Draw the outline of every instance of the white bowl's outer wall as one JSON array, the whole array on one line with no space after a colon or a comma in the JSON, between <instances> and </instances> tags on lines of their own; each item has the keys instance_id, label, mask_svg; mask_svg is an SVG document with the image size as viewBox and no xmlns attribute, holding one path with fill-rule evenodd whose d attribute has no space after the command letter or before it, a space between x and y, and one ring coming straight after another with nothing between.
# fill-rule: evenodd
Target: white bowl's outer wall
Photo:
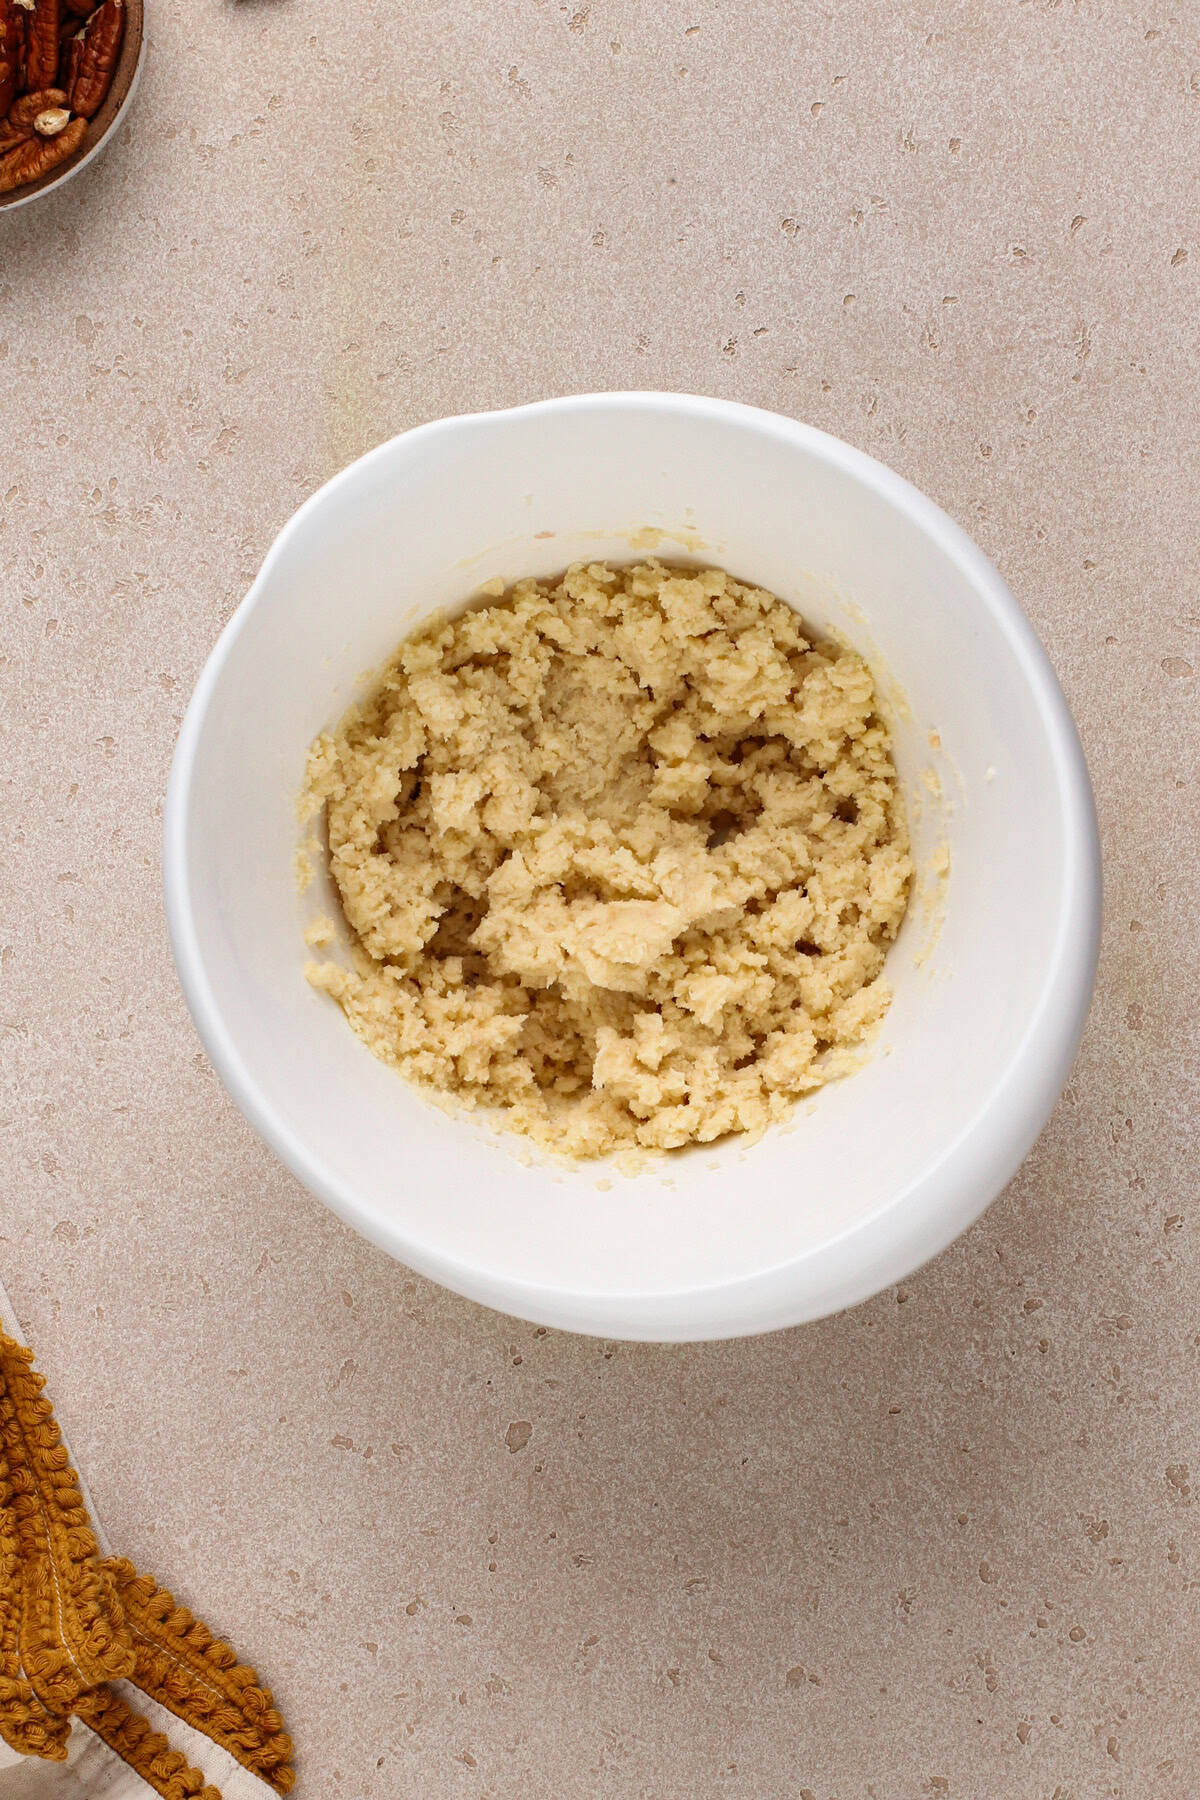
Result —
<instances>
[{"instance_id":1,"label":"white bowl's outer wall","mask_svg":"<svg viewBox=\"0 0 1200 1800\"><path fill-rule=\"evenodd\" d=\"M322 488L285 527L203 672L182 727L167 799L164 876L171 939L185 993L210 1057L246 1116L298 1177L347 1221L411 1267L465 1295L531 1321L611 1337L684 1340L747 1334L809 1320L868 1297L948 1245L1011 1177L1048 1117L1077 1050L1094 980L1100 909L1098 841L1087 771L1065 701L1033 632L994 569L943 512L882 465L818 431L770 413L710 399L638 393L579 397L425 425L375 450ZM888 963L896 1000L864 1068L800 1109L793 1129L686 1153L629 1178L607 1169L529 1166L477 1124L445 1116L367 1052L332 1003L302 980L300 932L308 908L295 893L296 801L307 746L420 616L463 601L490 577L554 572L579 556L631 558L646 526L667 531L660 554L706 557L794 602L814 624L863 643L888 688L904 694L894 730L922 868L942 840L951 854L942 923L931 944L914 911ZM946 806L931 805L920 776L932 762L951 784Z\"/></svg>"}]
</instances>

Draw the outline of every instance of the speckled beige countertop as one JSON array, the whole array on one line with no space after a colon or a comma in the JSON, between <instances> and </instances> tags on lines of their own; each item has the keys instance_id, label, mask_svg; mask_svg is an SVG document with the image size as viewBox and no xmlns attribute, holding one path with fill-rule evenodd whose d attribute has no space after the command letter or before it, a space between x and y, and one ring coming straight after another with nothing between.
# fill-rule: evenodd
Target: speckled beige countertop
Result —
<instances>
[{"instance_id":1,"label":"speckled beige countertop","mask_svg":"<svg viewBox=\"0 0 1200 1800\"><path fill-rule=\"evenodd\" d=\"M1200 461L1200 14L1096 0L872 0L835 7L795 0L473 0L150 0L146 79L123 141L63 195L0 221L0 534L2 719L0 1266L115 1542L223 1629L273 1684L298 1744L302 1795L797 1800L1191 1800L1200 1788L1200 1219L1196 1208ZM1079 720L1097 789L1108 866L1100 989L1075 1075L1034 1156L981 1224L919 1276L842 1318L760 1340L684 1349L607 1345L534 1329L449 1297L367 1247L302 1192L246 1127L201 1055L170 965L160 905L159 838L167 764L191 683L279 525L320 480L379 439L425 418L570 390L629 386L706 390L794 413L885 459L950 509L1000 566L1041 631Z\"/></svg>"}]
</instances>

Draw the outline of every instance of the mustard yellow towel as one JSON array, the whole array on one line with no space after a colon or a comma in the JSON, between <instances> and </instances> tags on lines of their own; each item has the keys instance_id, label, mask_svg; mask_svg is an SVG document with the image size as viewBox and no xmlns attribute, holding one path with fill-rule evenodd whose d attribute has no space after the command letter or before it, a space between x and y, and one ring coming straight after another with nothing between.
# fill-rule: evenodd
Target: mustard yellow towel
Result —
<instances>
[{"instance_id":1,"label":"mustard yellow towel","mask_svg":"<svg viewBox=\"0 0 1200 1800\"><path fill-rule=\"evenodd\" d=\"M154 1792L167 1800L269 1800L293 1787L292 1746L268 1689L201 1621L104 1544L35 1367L4 1294L0 1289L0 1789L4 1800L138 1800Z\"/></svg>"}]
</instances>

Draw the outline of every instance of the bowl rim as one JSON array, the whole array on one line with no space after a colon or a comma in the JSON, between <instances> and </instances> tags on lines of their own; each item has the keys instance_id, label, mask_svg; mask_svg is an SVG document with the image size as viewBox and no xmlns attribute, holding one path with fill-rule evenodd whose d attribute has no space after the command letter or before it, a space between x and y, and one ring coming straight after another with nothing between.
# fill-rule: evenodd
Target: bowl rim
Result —
<instances>
[{"instance_id":1,"label":"bowl rim","mask_svg":"<svg viewBox=\"0 0 1200 1800\"><path fill-rule=\"evenodd\" d=\"M144 10L144 0L137 0L137 5L129 8L126 31L136 18L137 52L128 85L113 114L103 129L81 153L77 152L61 166L26 186L0 197L0 213L18 210L58 191L90 164L111 142L117 127L124 118L139 87L147 51Z\"/></svg>"},{"instance_id":2,"label":"bowl rim","mask_svg":"<svg viewBox=\"0 0 1200 1800\"><path fill-rule=\"evenodd\" d=\"M536 1323L612 1338L683 1342L749 1335L815 1319L856 1304L906 1276L946 1247L980 1215L1015 1173L1051 1115L1075 1059L1090 1006L1099 951L1102 884L1097 814L1081 743L1062 689L1035 631L1001 576L962 528L915 486L870 455L811 425L768 410L718 398L648 390L570 395L432 420L383 442L324 482L285 522L203 667L181 726L168 782L163 837L164 899L171 947L184 996L205 1049L227 1089L252 1126L305 1187L363 1235L411 1268L466 1297ZM1008 642L1034 698L1049 743L1064 825L1064 864L1055 935L1043 985L1020 1041L985 1096L936 1159L876 1210L818 1246L737 1278L673 1290L571 1290L498 1274L415 1236L374 1211L279 1118L227 1031L203 965L191 896L187 835L196 756L212 695L289 540L309 517L398 445L517 417L663 408L688 417L739 424L817 456L861 483L908 516L955 563Z\"/></svg>"}]
</instances>

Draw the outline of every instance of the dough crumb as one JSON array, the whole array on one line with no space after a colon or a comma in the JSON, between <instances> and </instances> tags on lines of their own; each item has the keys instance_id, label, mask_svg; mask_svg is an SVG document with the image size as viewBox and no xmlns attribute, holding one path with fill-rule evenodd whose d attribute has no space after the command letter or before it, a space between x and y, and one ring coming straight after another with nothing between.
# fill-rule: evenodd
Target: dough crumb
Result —
<instances>
[{"instance_id":1,"label":"dough crumb","mask_svg":"<svg viewBox=\"0 0 1200 1800\"><path fill-rule=\"evenodd\" d=\"M350 933L349 964L309 962L306 977L334 997L371 1051L416 1082L475 1107L545 1149L576 1158L704 1144L738 1131L755 1137L836 1072L887 1011L884 957L905 913L913 871L896 774L870 671L852 650L814 643L791 607L717 569L680 570L652 560L630 567L576 564L557 580L522 580L493 601L407 637L366 699L310 747L302 813L327 812L329 864Z\"/></svg>"}]
</instances>

